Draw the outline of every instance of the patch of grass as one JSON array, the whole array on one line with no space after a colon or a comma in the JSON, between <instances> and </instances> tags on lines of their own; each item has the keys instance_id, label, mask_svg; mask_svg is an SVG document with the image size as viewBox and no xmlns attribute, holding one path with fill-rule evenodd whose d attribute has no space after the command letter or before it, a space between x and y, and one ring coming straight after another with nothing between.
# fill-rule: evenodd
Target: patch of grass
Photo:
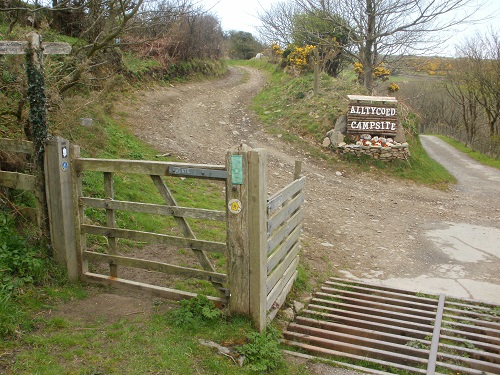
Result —
<instances>
[{"instance_id":1,"label":"patch of grass","mask_svg":"<svg viewBox=\"0 0 500 375\"><path fill-rule=\"evenodd\" d=\"M123 63L127 70L133 75L138 78L140 78L144 75L148 73L152 68L158 68L162 65L156 60L142 58L135 56L130 53L126 52L122 54Z\"/></svg>"},{"instance_id":2,"label":"patch of grass","mask_svg":"<svg viewBox=\"0 0 500 375\"><path fill-rule=\"evenodd\" d=\"M447 188L449 184L456 183L456 178L451 175L445 168L428 156L420 142L418 135L413 138L408 140L411 156L408 161L394 161L387 163L379 162L377 166L379 170L386 170L394 176L435 187L435 188L443 190Z\"/></svg>"},{"instance_id":3,"label":"patch of grass","mask_svg":"<svg viewBox=\"0 0 500 375\"><path fill-rule=\"evenodd\" d=\"M441 135L435 135L458 150L466 154L473 159L485 165L499 169L500 169L500 159L488 157L488 156L472 149L468 147L464 144L460 142L445 136Z\"/></svg>"},{"instance_id":4,"label":"patch of grass","mask_svg":"<svg viewBox=\"0 0 500 375\"><path fill-rule=\"evenodd\" d=\"M160 373L191 374L195 373L210 374L256 374L252 367L258 359L270 358L270 354L279 355L274 349L275 339L263 342L249 338L256 336L248 319L236 316L230 317L213 313L216 309L198 298L193 302L185 302L177 309L170 310L165 314L154 314L150 316L123 318L115 321L97 320L84 322L65 318L53 318L39 321L36 331L26 333L15 342L4 343L0 344L1 352L17 353L7 362L2 362L4 357L0 358L0 369L20 375L35 374L45 375L58 374L135 374ZM234 363L232 359L200 344L200 339L212 341L224 346L240 345L246 343L256 348L273 348L273 351L266 351L256 356L256 360L241 368ZM273 374L307 374L303 367L289 366L284 364ZM176 324L178 315L186 317L187 312L192 313L196 323ZM56 308L53 314L58 314Z\"/></svg>"},{"instance_id":5,"label":"patch of grass","mask_svg":"<svg viewBox=\"0 0 500 375\"><path fill-rule=\"evenodd\" d=\"M298 274L297 277L294 282L294 289L299 292L310 291L310 285L308 281L309 277L307 270L305 269L303 264L299 263L297 270Z\"/></svg>"},{"instance_id":6,"label":"patch of grass","mask_svg":"<svg viewBox=\"0 0 500 375\"><path fill-rule=\"evenodd\" d=\"M57 267L49 257L43 243L35 240L30 242L25 239L34 237L28 235L31 228L22 229L18 226L13 217L8 211L1 209L0 216L0 338L5 339L15 337L34 328L35 322L31 315L35 311L63 298L69 299L78 294L78 286L64 287L66 274Z\"/></svg>"},{"instance_id":7,"label":"patch of grass","mask_svg":"<svg viewBox=\"0 0 500 375\"><path fill-rule=\"evenodd\" d=\"M208 296L220 297L220 295L214 287L209 281L190 278L185 280L179 281L175 284L175 288L179 290L191 292L196 293L203 295Z\"/></svg>"}]
</instances>

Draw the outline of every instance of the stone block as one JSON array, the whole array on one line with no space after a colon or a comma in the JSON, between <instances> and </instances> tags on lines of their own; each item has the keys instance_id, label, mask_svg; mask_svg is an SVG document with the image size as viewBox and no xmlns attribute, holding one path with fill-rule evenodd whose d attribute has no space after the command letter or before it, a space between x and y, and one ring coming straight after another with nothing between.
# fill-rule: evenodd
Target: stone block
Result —
<instances>
[{"instance_id":1,"label":"stone block","mask_svg":"<svg viewBox=\"0 0 500 375\"><path fill-rule=\"evenodd\" d=\"M345 115L341 116L336 120L334 130L338 131L343 134L345 135L347 132L347 116Z\"/></svg>"}]
</instances>

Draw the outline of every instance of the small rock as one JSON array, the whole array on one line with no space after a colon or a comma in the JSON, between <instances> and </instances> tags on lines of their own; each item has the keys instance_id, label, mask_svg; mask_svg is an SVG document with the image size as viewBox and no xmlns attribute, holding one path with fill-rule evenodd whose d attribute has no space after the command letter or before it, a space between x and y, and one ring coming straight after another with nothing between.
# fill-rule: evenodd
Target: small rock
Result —
<instances>
[{"instance_id":1,"label":"small rock","mask_svg":"<svg viewBox=\"0 0 500 375\"><path fill-rule=\"evenodd\" d=\"M335 174L337 175L335 176L341 177L339 176L343 176L342 172L338 171L337 170Z\"/></svg>"},{"instance_id":2,"label":"small rock","mask_svg":"<svg viewBox=\"0 0 500 375\"><path fill-rule=\"evenodd\" d=\"M288 308L284 310L283 311L283 318L288 321L290 321L294 320L295 316L295 314L292 308Z\"/></svg>"},{"instance_id":3,"label":"small rock","mask_svg":"<svg viewBox=\"0 0 500 375\"><path fill-rule=\"evenodd\" d=\"M80 118L80 121L82 126L91 127L93 124L93 119L91 118Z\"/></svg>"},{"instance_id":4,"label":"small rock","mask_svg":"<svg viewBox=\"0 0 500 375\"><path fill-rule=\"evenodd\" d=\"M331 145L331 141L330 138L326 137L327 138L324 138L322 145L323 147L327 147Z\"/></svg>"},{"instance_id":5,"label":"small rock","mask_svg":"<svg viewBox=\"0 0 500 375\"><path fill-rule=\"evenodd\" d=\"M296 301L294 301L293 304L294 309L296 314L297 314L302 310L304 309L305 305L303 303Z\"/></svg>"}]
</instances>

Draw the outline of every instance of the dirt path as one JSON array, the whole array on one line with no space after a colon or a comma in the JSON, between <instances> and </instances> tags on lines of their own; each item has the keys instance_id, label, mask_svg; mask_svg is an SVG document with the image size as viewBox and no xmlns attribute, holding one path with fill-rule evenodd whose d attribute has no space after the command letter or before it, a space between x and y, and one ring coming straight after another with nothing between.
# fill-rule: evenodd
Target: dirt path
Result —
<instances>
[{"instance_id":1,"label":"dirt path","mask_svg":"<svg viewBox=\"0 0 500 375\"><path fill-rule=\"evenodd\" d=\"M266 134L248 107L251 97L265 85L265 78L260 72L246 68L232 68L227 78L214 81L182 85L141 92L137 100L121 110L127 113L127 122L135 134L163 152L170 152L190 162L223 164L226 150L242 142L254 147L262 147L268 149L268 168L270 194L291 181L295 159L305 160L303 171L307 178L302 257L308 267L313 283L331 275L345 276L380 282L391 281L402 283L412 289L422 289L422 278L439 280L421 291L442 290L442 279L456 280L460 278L487 285L491 293L485 293L485 299L500 299L500 265L499 254L489 254L475 263L465 262L444 251L434 230L458 229L453 225L467 225L474 235L490 230L495 237L500 230L500 195L480 196L463 189L451 189L445 192L374 174L356 174L350 170L344 171L329 167L320 160L313 160L277 137ZM460 291L450 289L465 297L481 297L466 288Z\"/></svg>"}]
</instances>

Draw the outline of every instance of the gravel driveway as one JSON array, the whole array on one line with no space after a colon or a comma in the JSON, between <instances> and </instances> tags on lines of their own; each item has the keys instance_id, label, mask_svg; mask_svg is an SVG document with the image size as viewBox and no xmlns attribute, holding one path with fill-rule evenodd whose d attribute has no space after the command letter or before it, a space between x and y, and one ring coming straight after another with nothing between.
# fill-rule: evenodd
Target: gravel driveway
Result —
<instances>
[{"instance_id":1,"label":"gravel driveway","mask_svg":"<svg viewBox=\"0 0 500 375\"><path fill-rule=\"evenodd\" d=\"M357 173L341 165L335 167L308 156L295 146L282 141L279 135L268 135L248 107L251 99L265 84L264 73L248 68L231 68L228 76L218 80L192 83L140 92L135 100L124 104L119 110L126 114L126 122L134 133L157 148L160 152L171 153L189 162L198 163L223 164L226 151L242 142L254 147L262 147L268 150L268 185L271 194L291 182L295 159L304 160L303 172L307 177L302 260L309 272L312 286L326 277L334 275L379 282L398 283L409 288L436 292L443 291L465 297L494 299L500 303L500 265L499 254L491 254L489 248L484 251L485 259L473 263L462 261L444 251L445 246L435 238L454 237L445 230L459 231L466 227L465 233L474 233L474 238L481 238L481 234L492 230L494 239L500 229L500 199L498 177L484 177L474 184L468 181L482 169L446 145L440 145L430 150L432 156L439 154L452 155L449 170L453 173L458 167L460 183L446 192L378 174L374 171L369 173ZM476 295L466 287L457 291L455 280L470 280L472 284L492 291L483 295ZM439 141L431 137L422 137L425 146ZM425 284L431 278L433 283Z\"/></svg>"}]
</instances>

